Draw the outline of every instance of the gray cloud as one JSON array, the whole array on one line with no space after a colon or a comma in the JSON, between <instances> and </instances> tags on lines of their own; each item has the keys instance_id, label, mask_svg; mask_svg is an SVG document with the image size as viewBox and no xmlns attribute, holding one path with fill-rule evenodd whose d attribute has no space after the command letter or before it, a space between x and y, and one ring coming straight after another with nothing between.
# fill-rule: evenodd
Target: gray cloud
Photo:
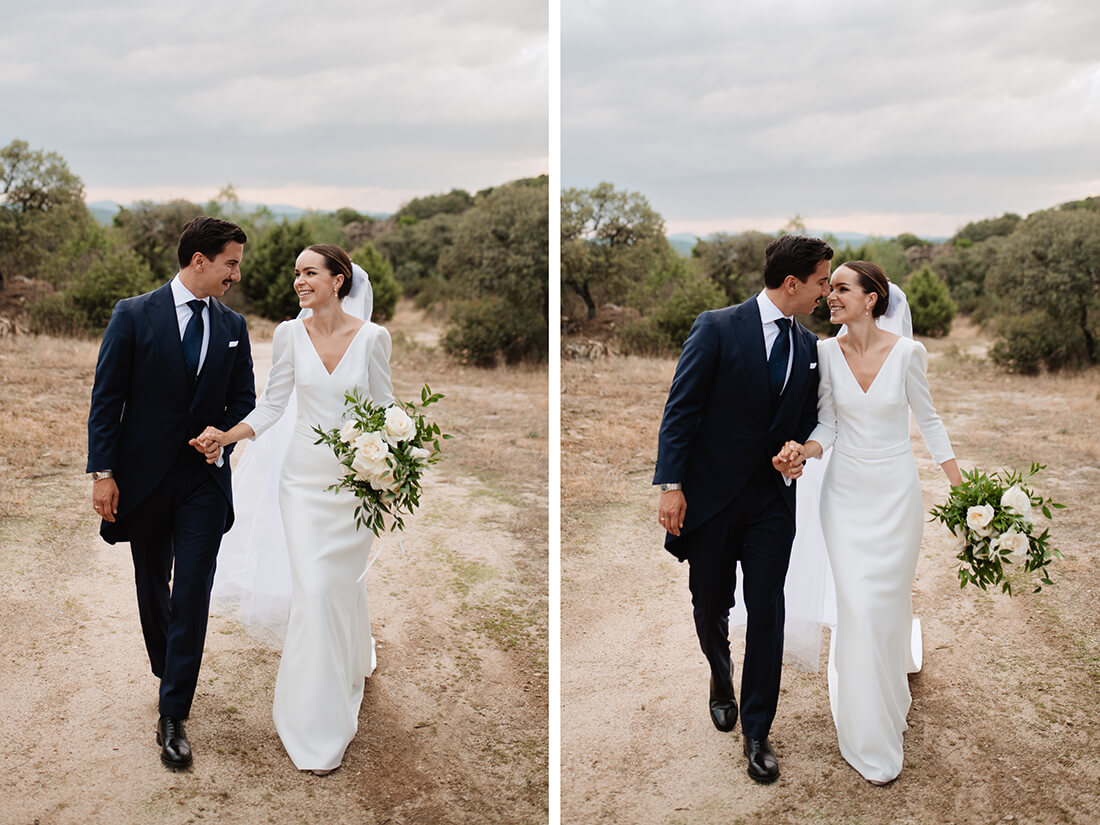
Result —
<instances>
[{"instance_id":1,"label":"gray cloud","mask_svg":"<svg viewBox=\"0 0 1100 825\"><path fill-rule=\"evenodd\" d=\"M984 216L1045 207L1100 185L1100 155L1094 150L1100 130L1100 63L1095 46L1100 7L1083 0L954 3L931 0L902 4L841 0L776 4L761 2L671 4L650 0L562 5L563 184L586 187L602 180L645 193L670 222L801 214L810 220L873 212Z\"/></svg>"},{"instance_id":2,"label":"gray cloud","mask_svg":"<svg viewBox=\"0 0 1100 825\"><path fill-rule=\"evenodd\" d=\"M431 191L493 185L514 176L547 172L548 17L542 0L393 3L324 0L309 4L247 0L235 3L197 2L168 6L119 0L94 5L48 2L11 11L0 33L0 102L11 135L61 153L89 187L209 185L215 188L230 180L240 187L277 187L293 181L316 185Z\"/></svg>"}]
</instances>

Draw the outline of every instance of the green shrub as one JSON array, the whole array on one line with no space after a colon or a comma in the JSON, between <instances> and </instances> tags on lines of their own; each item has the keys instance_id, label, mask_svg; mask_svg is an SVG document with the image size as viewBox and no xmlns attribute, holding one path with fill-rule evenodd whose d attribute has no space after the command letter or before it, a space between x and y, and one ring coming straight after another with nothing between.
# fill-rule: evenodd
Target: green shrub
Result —
<instances>
[{"instance_id":1,"label":"green shrub","mask_svg":"<svg viewBox=\"0 0 1100 825\"><path fill-rule=\"evenodd\" d=\"M373 303L372 320L379 321L392 319L397 301L401 294L401 288L394 276L392 266L369 241L351 254L351 259L367 272L373 292Z\"/></svg>"},{"instance_id":2,"label":"green shrub","mask_svg":"<svg viewBox=\"0 0 1100 825\"><path fill-rule=\"evenodd\" d=\"M928 266L924 266L909 277L905 284L905 292L911 310L914 334L940 337L948 334L957 311L946 284Z\"/></svg>"},{"instance_id":3,"label":"green shrub","mask_svg":"<svg viewBox=\"0 0 1100 825\"><path fill-rule=\"evenodd\" d=\"M672 354L676 351L675 346L667 334L658 327L652 318L642 318L628 322L618 332L619 348L623 354L629 354L643 356L660 356Z\"/></svg>"},{"instance_id":4,"label":"green shrub","mask_svg":"<svg viewBox=\"0 0 1100 825\"><path fill-rule=\"evenodd\" d=\"M115 305L120 299L148 292L156 286L155 278L144 260L136 253L124 246L114 245L92 261L88 268L74 274L72 281L64 294L86 318L88 332L99 333L106 329Z\"/></svg>"},{"instance_id":5,"label":"green shrub","mask_svg":"<svg viewBox=\"0 0 1100 825\"><path fill-rule=\"evenodd\" d=\"M697 274L686 278L675 285L668 297L660 301L649 316L625 325L619 333L620 346L625 353L644 355L673 354L679 352L698 315L707 310L726 306L726 293L717 283L704 275Z\"/></svg>"},{"instance_id":6,"label":"green shrub","mask_svg":"<svg viewBox=\"0 0 1100 825\"><path fill-rule=\"evenodd\" d=\"M297 317L300 310L299 302L293 288L295 260L301 251L316 242L305 220L290 222L285 219L261 232L254 242L250 240L247 246L242 268L241 289L250 300L252 308L261 315L272 320L279 321Z\"/></svg>"},{"instance_id":7,"label":"green shrub","mask_svg":"<svg viewBox=\"0 0 1100 825\"><path fill-rule=\"evenodd\" d=\"M686 339L697 316L707 310L719 308L726 305L726 293L718 284L706 277L698 276L684 281L672 292L668 299L659 306L651 316L658 329L665 333L674 348L678 350Z\"/></svg>"},{"instance_id":8,"label":"green shrub","mask_svg":"<svg viewBox=\"0 0 1100 825\"><path fill-rule=\"evenodd\" d=\"M80 336L89 334L88 320L85 314L74 306L70 298L61 293L54 293L38 299L28 307L30 330L35 333L65 336Z\"/></svg>"},{"instance_id":9,"label":"green shrub","mask_svg":"<svg viewBox=\"0 0 1100 825\"><path fill-rule=\"evenodd\" d=\"M537 310L512 303L497 295L457 303L452 309L450 318L451 324L442 340L443 350L465 363L481 367L494 367L501 356L506 363L513 364L524 360L535 361L545 360L547 328L545 322Z\"/></svg>"},{"instance_id":10,"label":"green shrub","mask_svg":"<svg viewBox=\"0 0 1100 825\"><path fill-rule=\"evenodd\" d=\"M519 181L478 194L474 205L460 216L454 230L452 243L439 254L439 273L446 279L454 297L444 349L473 364L488 365L496 360L490 353L494 349L508 363L546 361L548 351L549 253L548 243L549 201L547 185L531 186Z\"/></svg>"},{"instance_id":11,"label":"green shrub","mask_svg":"<svg viewBox=\"0 0 1100 825\"><path fill-rule=\"evenodd\" d=\"M115 232L89 223L79 236L74 236L50 262L50 266L66 272L68 277L59 292L36 301L30 308L32 327L37 331L58 334L102 334L109 321L114 307L118 300L148 292L159 285L143 258L132 250Z\"/></svg>"},{"instance_id":12,"label":"green shrub","mask_svg":"<svg viewBox=\"0 0 1100 825\"><path fill-rule=\"evenodd\" d=\"M1085 338L1079 329L1067 325L1040 312L1033 312L1022 315L1004 316L998 320L996 332L998 339L989 352L994 362L1010 371L1027 374L1036 374L1043 365L1053 371L1068 367L1080 367L1088 364L1089 360Z\"/></svg>"}]
</instances>

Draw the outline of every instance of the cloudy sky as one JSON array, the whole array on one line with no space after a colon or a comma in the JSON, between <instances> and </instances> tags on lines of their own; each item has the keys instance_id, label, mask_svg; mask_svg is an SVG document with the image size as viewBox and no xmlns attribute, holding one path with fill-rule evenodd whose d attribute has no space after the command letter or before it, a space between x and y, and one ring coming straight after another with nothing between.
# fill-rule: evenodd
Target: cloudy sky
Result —
<instances>
[{"instance_id":1,"label":"cloudy sky","mask_svg":"<svg viewBox=\"0 0 1100 825\"><path fill-rule=\"evenodd\" d=\"M243 200L325 209L349 206L366 211L391 211L413 196L462 188L473 190L548 171L548 12L545 0L314 0L310 3L264 0L153 2L146 0L99 0L95 3L42 1L4 4L0 35L0 146L18 137L36 148L59 152L84 182L88 201L185 198L202 202L232 182Z\"/></svg>"},{"instance_id":2,"label":"cloudy sky","mask_svg":"<svg viewBox=\"0 0 1100 825\"><path fill-rule=\"evenodd\" d=\"M654 0L562 0L562 185L588 188L603 180L647 196L672 233L777 229L798 213L812 229L892 235L905 231L948 236L967 221L1013 212L1022 214L1100 192L1100 7L1094 0L911 0L905 3L858 0L699 0L686 4Z\"/></svg>"}]
</instances>

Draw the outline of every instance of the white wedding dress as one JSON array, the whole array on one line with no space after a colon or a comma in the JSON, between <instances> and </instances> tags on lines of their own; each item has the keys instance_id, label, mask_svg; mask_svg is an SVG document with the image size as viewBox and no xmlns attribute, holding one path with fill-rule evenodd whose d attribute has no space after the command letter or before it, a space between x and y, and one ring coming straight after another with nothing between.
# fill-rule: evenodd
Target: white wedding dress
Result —
<instances>
[{"instance_id":1,"label":"white wedding dress","mask_svg":"<svg viewBox=\"0 0 1100 825\"><path fill-rule=\"evenodd\" d=\"M282 648L289 618L292 584L289 560L278 498L278 480L297 417L296 395L291 391L284 415L264 433L264 438L239 444L232 479L235 520L232 529L223 536L218 555L216 574L211 596L211 609L215 614L236 618L254 638L274 648ZM371 320L373 309L373 293L368 274L353 261L351 292L341 300L341 309L361 320ZM309 317L311 310L302 308L298 319Z\"/></svg>"},{"instance_id":2,"label":"white wedding dress","mask_svg":"<svg viewBox=\"0 0 1100 825\"><path fill-rule=\"evenodd\" d=\"M810 438L832 450L821 488L821 523L836 589L836 623L830 648L828 676L830 703L842 756L868 780L887 783L900 773L903 760L902 738L911 701L907 673L920 667L913 659L911 589L921 543L924 514L918 475L909 439L910 409L933 459L940 464L954 455L942 423L933 406L926 375L927 352L921 343L900 336L867 392L859 386L835 338L821 342L818 348L820 374L818 424Z\"/></svg>"},{"instance_id":3,"label":"white wedding dress","mask_svg":"<svg viewBox=\"0 0 1100 825\"><path fill-rule=\"evenodd\" d=\"M375 667L365 578L372 533L355 528L353 512L358 500L346 490L336 494L327 488L342 476L343 469L327 445L315 445L314 425L327 429L342 426L346 391L355 386L381 406L393 403L389 364L391 341L386 329L366 321L331 374L326 370L300 318L282 323L273 335L271 371L257 407L244 419L260 437L282 416L293 390L297 398L296 420L279 477L278 498L286 541L292 585L289 622L275 689L273 716L276 729L295 766L306 771L337 768L356 731L365 678Z\"/></svg>"}]
</instances>

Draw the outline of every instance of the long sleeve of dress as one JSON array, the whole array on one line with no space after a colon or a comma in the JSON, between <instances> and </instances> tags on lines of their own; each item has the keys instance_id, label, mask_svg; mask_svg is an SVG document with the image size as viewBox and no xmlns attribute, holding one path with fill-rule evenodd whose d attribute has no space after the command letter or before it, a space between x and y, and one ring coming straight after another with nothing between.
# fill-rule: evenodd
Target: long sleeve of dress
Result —
<instances>
[{"instance_id":1,"label":"long sleeve of dress","mask_svg":"<svg viewBox=\"0 0 1100 825\"><path fill-rule=\"evenodd\" d=\"M928 351L919 341L915 343L906 374L906 395L911 409L923 439L933 459L940 464L955 457L952 447L941 419L934 408L927 378Z\"/></svg>"},{"instance_id":2,"label":"long sleeve of dress","mask_svg":"<svg viewBox=\"0 0 1100 825\"><path fill-rule=\"evenodd\" d=\"M833 379L830 360L825 357L824 346L835 346L835 340L823 343L819 356L819 374L817 416L818 423L807 440L817 441L825 451L832 446L837 436L837 413L833 397Z\"/></svg>"},{"instance_id":3,"label":"long sleeve of dress","mask_svg":"<svg viewBox=\"0 0 1100 825\"><path fill-rule=\"evenodd\" d=\"M276 328L272 341L272 363L264 390L254 410L241 420L252 428L257 437L275 424L284 413L294 386L294 358L292 322L284 322ZM386 376L388 381L389 374L387 365Z\"/></svg>"},{"instance_id":4,"label":"long sleeve of dress","mask_svg":"<svg viewBox=\"0 0 1100 825\"><path fill-rule=\"evenodd\" d=\"M387 329L379 326L377 334L372 341L368 359L368 387L371 400L378 406L388 406L394 403L390 366L389 362L392 348L391 337Z\"/></svg>"}]
</instances>

